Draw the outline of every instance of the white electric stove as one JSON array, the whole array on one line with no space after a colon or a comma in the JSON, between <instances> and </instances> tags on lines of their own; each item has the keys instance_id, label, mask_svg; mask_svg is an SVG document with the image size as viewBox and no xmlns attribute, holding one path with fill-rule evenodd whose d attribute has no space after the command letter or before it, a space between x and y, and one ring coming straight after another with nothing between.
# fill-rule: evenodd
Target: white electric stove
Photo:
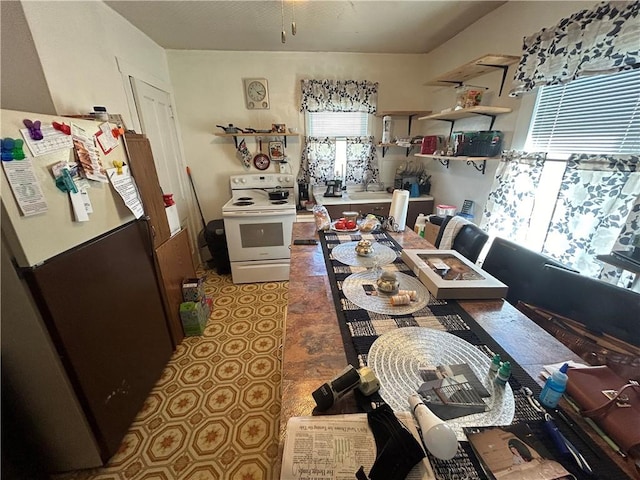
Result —
<instances>
[{"instance_id":1,"label":"white electric stove","mask_svg":"<svg viewBox=\"0 0 640 480\"><path fill-rule=\"evenodd\" d=\"M294 179L291 175L275 174L246 174L230 176L230 182L232 197L222 208L223 217L233 281L235 284L288 280L289 274L292 227L296 217L296 205L294 191ZM270 199L270 192L272 197L283 197L275 199Z\"/></svg>"}]
</instances>

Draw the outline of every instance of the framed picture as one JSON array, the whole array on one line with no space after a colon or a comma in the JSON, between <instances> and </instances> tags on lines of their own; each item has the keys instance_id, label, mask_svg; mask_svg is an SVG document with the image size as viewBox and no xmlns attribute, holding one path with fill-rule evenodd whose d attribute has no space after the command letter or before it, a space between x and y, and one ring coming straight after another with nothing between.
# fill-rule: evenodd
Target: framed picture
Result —
<instances>
[{"instance_id":1,"label":"framed picture","mask_svg":"<svg viewBox=\"0 0 640 480\"><path fill-rule=\"evenodd\" d=\"M284 149L282 141L269 141L269 156L272 161L280 161L284 160L285 155L284 154Z\"/></svg>"},{"instance_id":2,"label":"framed picture","mask_svg":"<svg viewBox=\"0 0 640 480\"><path fill-rule=\"evenodd\" d=\"M505 297L508 289L506 285L471 262L455 250L419 249L403 249L401 256L402 260L408 265L433 296L437 299L474 299L501 298Z\"/></svg>"},{"instance_id":3,"label":"framed picture","mask_svg":"<svg viewBox=\"0 0 640 480\"><path fill-rule=\"evenodd\" d=\"M286 133L286 124L272 124L272 131L277 133L284 134Z\"/></svg>"}]
</instances>

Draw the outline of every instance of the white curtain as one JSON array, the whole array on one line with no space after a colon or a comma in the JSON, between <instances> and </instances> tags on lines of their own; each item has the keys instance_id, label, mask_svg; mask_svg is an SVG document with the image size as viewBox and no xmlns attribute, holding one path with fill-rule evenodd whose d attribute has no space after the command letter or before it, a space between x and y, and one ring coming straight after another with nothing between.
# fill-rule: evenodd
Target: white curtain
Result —
<instances>
[{"instance_id":1,"label":"white curtain","mask_svg":"<svg viewBox=\"0 0 640 480\"><path fill-rule=\"evenodd\" d=\"M576 154L569 158L552 218L543 247L543 252L591 277L598 277L603 265L595 257L600 254L610 254L640 193L640 172L638 165L640 156L613 156Z\"/></svg>"},{"instance_id":2,"label":"white curtain","mask_svg":"<svg viewBox=\"0 0 640 480\"><path fill-rule=\"evenodd\" d=\"M543 169L545 154L510 151L504 152L496 173L493 184L486 203L480 227L491 236L498 236L524 245L529 227L530 220L534 205L535 196Z\"/></svg>"}]
</instances>

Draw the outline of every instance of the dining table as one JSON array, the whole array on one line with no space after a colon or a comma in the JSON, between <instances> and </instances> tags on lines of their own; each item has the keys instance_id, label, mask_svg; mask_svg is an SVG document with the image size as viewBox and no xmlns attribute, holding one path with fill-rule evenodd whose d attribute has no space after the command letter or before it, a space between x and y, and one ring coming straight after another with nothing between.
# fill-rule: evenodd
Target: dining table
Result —
<instances>
[{"instance_id":1,"label":"dining table","mask_svg":"<svg viewBox=\"0 0 640 480\"><path fill-rule=\"evenodd\" d=\"M284 326L282 352L281 407L279 433L279 452L275 467L275 473L280 471L287 422L291 417L355 413L361 411L352 395L346 395L325 412L317 412L312 392L342 372L348 364L346 349L340 327L331 282L319 234L315 222L297 222L293 224L287 313ZM540 374L545 365L555 364L571 360L584 363L581 358L505 300L497 299L459 300L459 304L496 343L539 385L545 383ZM561 403L577 426L585 432L603 455L610 457L630 478L639 478L632 463L614 452L606 442L576 413L571 411L562 399ZM433 245L410 229L399 232L387 232L402 249L436 249ZM294 244L292 240L315 239L317 244Z\"/></svg>"}]
</instances>

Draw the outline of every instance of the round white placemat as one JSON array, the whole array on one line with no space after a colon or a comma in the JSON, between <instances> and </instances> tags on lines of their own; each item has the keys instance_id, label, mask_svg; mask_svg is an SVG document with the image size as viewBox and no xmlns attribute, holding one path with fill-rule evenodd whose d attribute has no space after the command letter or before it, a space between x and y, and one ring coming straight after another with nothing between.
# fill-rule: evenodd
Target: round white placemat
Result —
<instances>
[{"instance_id":1,"label":"round white placemat","mask_svg":"<svg viewBox=\"0 0 640 480\"><path fill-rule=\"evenodd\" d=\"M363 285L373 285L375 288L378 275L376 269L352 274L345 279L342 284L342 290L347 299L359 307L368 311L382 314L393 315L406 315L418 311L426 306L430 297L427 289L418 279L399 272L395 273L398 281L400 290L416 290L416 300L407 305L394 306L390 304L391 295L380 292L375 289L372 295L368 295Z\"/></svg>"},{"instance_id":2,"label":"round white placemat","mask_svg":"<svg viewBox=\"0 0 640 480\"><path fill-rule=\"evenodd\" d=\"M509 384L504 387L496 386L489 375L490 361L480 350L464 340L449 333L423 327L405 327L380 335L372 345L368 353L367 364L374 371L380 382L380 394L384 401L389 404L394 411L409 411L408 395L416 392L423 382L419 374L419 369L424 366L453 365L467 363L492 396L483 400L487 403L488 411L447 420L459 440L467 440L461 427L507 425L512 422L515 411L515 403L512 390Z\"/></svg>"},{"instance_id":3,"label":"round white placemat","mask_svg":"<svg viewBox=\"0 0 640 480\"><path fill-rule=\"evenodd\" d=\"M373 243L372 245L374 252L369 256L361 256L356 253L355 248L358 242L348 242L339 244L332 249L331 253L335 259L347 265L354 266L359 266L369 268L376 266L383 266L393 262L397 257L396 252L389 247L378 243Z\"/></svg>"}]
</instances>

